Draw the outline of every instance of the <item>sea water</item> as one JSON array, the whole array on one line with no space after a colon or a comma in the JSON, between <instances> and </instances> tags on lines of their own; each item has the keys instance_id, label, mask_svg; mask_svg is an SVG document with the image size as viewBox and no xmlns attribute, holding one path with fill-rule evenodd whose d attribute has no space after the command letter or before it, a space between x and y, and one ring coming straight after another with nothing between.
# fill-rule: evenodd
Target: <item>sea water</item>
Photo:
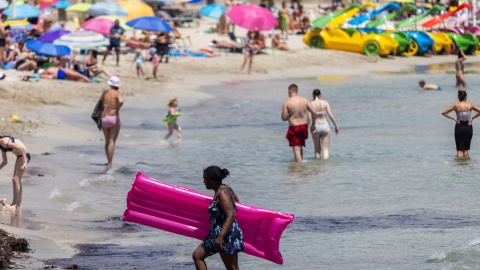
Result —
<instances>
[{"instance_id":1,"label":"sea water","mask_svg":"<svg viewBox=\"0 0 480 270\"><path fill-rule=\"evenodd\" d=\"M167 144L162 142L167 126L161 122L167 107L129 106L127 96L121 114L123 124L113 160L119 166L103 174L105 159L101 134L84 145L60 146L49 156L37 155L24 180L24 214L18 219L1 216L2 223L38 232L38 236L62 247L75 247L78 251L72 259L43 253L38 247L34 256L51 258L44 263L60 266L78 265L86 269L194 269L191 254L201 241L140 225L122 222L122 215L126 207L126 195L138 171L158 180L187 187L213 195L203 185L202 170L209 165L217 165L230 171L231 175L224 182L231 185L243 203L294 214L296 219L286 229L281 240L280 250L284 258L284 267L243 253L239 255L241 269L480 269L480 206L478 202L480 187L480 142L474 119L474 133L470 159L457 159L453 134L455 122L442 116L441 112L457 101L454 75L426 72L424 67L421 74L371 75L364 77L320 77L270 81L232 81L198 90L215 97L184 108L178 123L183 127L183 140L181 144L174 143L176 132ZM300 95L310 99L312 90L318 87L322 92L322 98L328 101L340 129L339 135L332 134L329 160L314 160L313 142L308 138L304 163L294 163L292 151L285 137L288 124L281 121L282 102L288 98L287 89L290 83L298 83ZM480 95L475 86L480 84L479 77L468 75L468 101L480 105ZM68 115L77 127L92 129L93 123L86 115ZM417 84L420 79L440 85L443 91L422 91ZM210 269L225 269L217 254L206 261ZM5 183L1 190L9 190L10 186Z\"/></svg>"}]
</instances>

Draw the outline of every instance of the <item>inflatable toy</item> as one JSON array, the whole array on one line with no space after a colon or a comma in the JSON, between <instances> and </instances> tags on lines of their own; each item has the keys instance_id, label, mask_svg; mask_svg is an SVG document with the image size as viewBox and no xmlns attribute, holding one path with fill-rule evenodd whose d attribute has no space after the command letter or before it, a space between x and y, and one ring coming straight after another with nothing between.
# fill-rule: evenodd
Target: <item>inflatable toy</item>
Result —
<instances>
[{"instance_id":1,"label":"inflatable toy","mask_svg":"<svg viewBox=\"0 0 480 270\"><path fill-rule=\"evenodd\" d=\"M396 17L408 11L413 11L418 10L416 6L412 4L407 4L400 9L394 12L387 14L386 16L375 19L366 24L366 27L369 28L377 27L386 23L392 20Z\"/></svg>"},{"instance_id":2,"label":"inflatable toy","mask_svg":"<svg viewBox=\"0 0 480 270\"><path fill-rule=\"evenodd\" d=\"M173 185L154 180L139 172L127 197L127 208L123 217L123 222L133 222L201 240L208 234L210 217L207 210L213 198L212 197L181 186ZM294 215L281 213L240 203L236 203L237 208L236 217L239 225L243 232L243 238L245 249L245 253L272 261L278 264L283 264L283 259L279 249L279 241L284 230L294 219Z\"/></svg>"},{"instance_id":3,"label":"inflatable toy","mask_svg":"<svg viewBox=\"0 0 480 270\"><path fill-rule=\"evenodd\" d=\"M164 117L163 122L165 123L169 123L175 120L175 118L176 120L178 116L175 116L168 114ZM178 113L183 112L181 111L183 110L179 109L175 112Z\"/></svg>"},{"instance_id":4,"label":"inflatable toy","mask_svg":"<svg viewBox=\"0 0 480 270\"><path fill-rule=\"evenodd\" d=\"M304 43L312 48L331 49L363 53L369 56L384 55L395 54L399 43L393 38L387 35L369 34L357 32L359 31L349 33L341 29L314 29L307 32L304 37Z\"/></svg>"}]
</instances>

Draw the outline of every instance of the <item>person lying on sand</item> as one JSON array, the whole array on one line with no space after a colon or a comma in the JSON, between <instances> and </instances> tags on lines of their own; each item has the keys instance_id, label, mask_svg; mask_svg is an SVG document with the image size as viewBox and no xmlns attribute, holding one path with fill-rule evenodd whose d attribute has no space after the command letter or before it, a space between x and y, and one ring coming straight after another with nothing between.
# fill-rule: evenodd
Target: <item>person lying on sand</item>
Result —
<instances>
[{"instance_id":1,"label":"person lying on sand","mask_svg":"<svg viewBox=\"0 0 480 270\"><path fill-rule=\"evenodd\" d=\"M216 40L212 40L212 43L219 46L232 47L241 47L242 45L236 42L232 41L226 41Z\"/></svg>"},{"instance_id":2,"label":"person lying on sand","mask_svg":"<svg viewBox=\"0 0 480 270\"><path fill-rule=\"evenodd\" d=\"M427 83L423 80L421 80L418 82L420 87L424 89L422 90L435 90L439 91L443 89L437 85L433 84L425 84Z\"/></svg>"},{"instance_id":3,"label":"person lying on sand","mask_svg":"<svg viewBox=\"0 0 480 270\"><path fill-rule=\"evenodd\" d=\"M295 52L291 49L290 49L285 41L280 41L280 36L279 34L275 34L272 38L272 47L273 47L278 50L284 50L290 52Z\"/></svg>"},{"instance_id":4,"label":"person lying on sand","mask_svg":"<svg viewBox=\"0 0 480 270\"><path fill-rule=\"evenodd\" d=\"M73 70L66 68L53 67L49 67L48 69L42 70L42 69L37 72L39 73L41 78L45 79L49 79L68 80L82 82L91 82L91 80L85 76Z\"/></svg>"}]
</instances>

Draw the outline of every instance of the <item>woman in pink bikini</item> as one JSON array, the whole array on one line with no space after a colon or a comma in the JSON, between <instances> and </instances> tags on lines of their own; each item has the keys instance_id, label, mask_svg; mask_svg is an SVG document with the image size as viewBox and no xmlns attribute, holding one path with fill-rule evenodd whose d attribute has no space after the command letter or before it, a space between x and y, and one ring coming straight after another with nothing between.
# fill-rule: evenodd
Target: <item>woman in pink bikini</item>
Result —
<instances>
[{"instance_id":1,"label":"woman in pink bikini","mask_svg":"<svg viewBox=\"0 0 480 270\"><path fill-rule=\"evenodd\" d=\"M123 104L123 97L118 91L120 84L120 79L116 76L114 76L109 79L108 83L110 87L104 98L103 104L104 108L102 115L101 121L102 125L102 130L104 134L105 138L105 150L108 162L107 169L114 167L112 163L115 145L116 140L118 136L121 124L119 117L119 111Z\"/></svg>"}]
</instances>

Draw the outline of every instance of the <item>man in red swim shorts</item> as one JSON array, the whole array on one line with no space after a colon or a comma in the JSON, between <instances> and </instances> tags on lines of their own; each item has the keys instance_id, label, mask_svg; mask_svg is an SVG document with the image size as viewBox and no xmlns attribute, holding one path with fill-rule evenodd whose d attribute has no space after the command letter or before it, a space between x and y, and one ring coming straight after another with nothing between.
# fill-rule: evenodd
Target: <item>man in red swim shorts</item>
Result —
<instances>
[{"instance_id":1,"label":"man in red swim shorts","mask_svg":"<svg viewBox=\"0 0 480 270\"><path fill-rule=\"evenodd\" d=\"M303 152L302 147L305 147L305 141L308 137L308 122L306 113L307 109L312 115L312 121L315 122L315 112L311 103L305 98L298 95L298 86L294 84L291 84L288 89L289 98L283 104L281 120L289 122L289 128L286 137L293 150L296 162L302 162L303 158ZM311 125L311 131L315 133L315 125Z\"/></svg>"}]
</instances>

